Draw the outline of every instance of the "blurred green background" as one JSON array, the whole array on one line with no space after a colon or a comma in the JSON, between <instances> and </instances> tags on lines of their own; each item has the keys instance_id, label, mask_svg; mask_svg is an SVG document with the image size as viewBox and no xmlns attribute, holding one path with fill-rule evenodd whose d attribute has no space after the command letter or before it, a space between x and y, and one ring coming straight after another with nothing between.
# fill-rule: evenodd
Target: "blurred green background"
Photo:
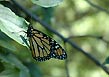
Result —
<instances>
[{"instance_id":1,"label":"blurred green background","mask_svg":"<svg viewBox=\"0 0 109 77\"><path fill-rule=\"evenodd\" d=\"M109 41L109 14L108 14L104 11L102 11L92 6L85 0L65 0L58 6L50 8L45 8L35 5L29 0L24 0L22 3L22 0L15 0L17 1L28 10L29 10L40 17L43 21L47 23L53 28L65 37L74 36L89 35L102 36L105 40ZM31 55L31 51L27 48L19 44L0 31L0 77L66 77L65 61L61 61L56 59L50 59L49 61L41 62L37 62L33 59ZM76 50L76 49L71 47L69 44L66 44L66 48L68 56L68 68L70 77L108 77L108 76L101 68L97 66L89 59L81 53ZM71 40L75 41L79 46L99 60L102 64L109 55L109 45L105 42L101 40L99 40L95 38L86 37L82 38L78 37L80 38L72 38ZM43 32L52 37L60 44L64 47L63 41L58 37L54 34L46 29L38 23L33 21L30 19L23 13L19 10L14 10L16 7L13 8L7 1L7 3L3 2L0 2L2 4L9 7L15 11L19 16L23 16L26 19L32 22L37 29ZM103 1L97 0L89 0L100 7L105 8L108 12L109 4L109 0L101 0Z\"/></svg>"}]
</instances>

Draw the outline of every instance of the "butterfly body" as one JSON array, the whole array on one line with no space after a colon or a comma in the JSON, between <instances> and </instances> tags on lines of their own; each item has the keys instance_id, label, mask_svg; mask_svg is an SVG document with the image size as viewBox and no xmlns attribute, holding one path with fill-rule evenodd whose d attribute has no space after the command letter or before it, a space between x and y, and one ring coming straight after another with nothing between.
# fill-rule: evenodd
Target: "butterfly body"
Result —
<instances>
[{"instance_id":1,"label":"butterfly body","mask_svg":"<svg viewBox=\"0 0 109 77\"><path fill-rule=\"evenodd\" d=\"M67 55L64 49L54 40L45 34L38 30L33 28L32 26L29 26L27 31L26 34L27 32L27 37L29 37L30 49L32 53L33 58L37 60L35 61L45 61L51 59L49 58L54 58L62 60L67 58Z\"/></svg>"}]
</instances>

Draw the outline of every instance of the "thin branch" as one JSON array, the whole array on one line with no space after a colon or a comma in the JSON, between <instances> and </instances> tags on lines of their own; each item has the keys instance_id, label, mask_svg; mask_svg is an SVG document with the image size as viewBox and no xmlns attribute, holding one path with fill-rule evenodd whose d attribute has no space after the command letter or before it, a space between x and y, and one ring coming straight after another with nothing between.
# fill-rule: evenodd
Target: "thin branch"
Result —
<instances>
[{"instance_id":1,"label":"thin branch","mask_svg":"<svg viewBox=\"0 0 109 77\"><path fill-rule=\"evenodd\" d=\"M66 77L70 77L69 73L68 64L68 60L66 58L65 62L65 66L66 72Z\"/></svg>"},{"instance_id":2,"label":"thin branch","mask_svg":"<svg viewBox=\"0 0 109 77\"><path fill-rule=\"evenodd\" d=\"M70 77L68 66L68 59L65 60L65 65L66 73L66 77ZM64 47L67 52L66 44L64 40Z\"/></svg>"},{"instance_id":3,"label":"thin branch","mask_svg":"<svg viewBox=\"0 0 109 77\"><path fill-rule=\"evenodd\" d=\"M109 11L102 7L93 3L89 0L87 0L85 1L93 7L98 9L98 10L106 12L108 15L109 13Z\"/></svg>"},{"instance_id":4,"label":"thin branch","mask_svg":"<svg viewBox=\"0 0 109 77\"><path fill-rule=\"evenodd\" d=\"M103 37L103 36L90 35L81 35L79 36L71 36L67 38L68 40L74 38L85 38L83 37L88 38L93 38L101 40L108 44L109 44L109 41L105 40Z\"/></svg>"},{"instance_id":5,"label":"thin branch","mask_svg":"<svg viewBox=\"0 0 109 77\"><path fill-rule=\"evenodd\" d=\"M68 40L63 36L56 31L52 28L51 27L51 26L46 23L38 18L38 16L32 13L31 12L31 11L26 10L26 9L14 0L11 0L15 5L27 15L31 17L33 17L31 18L37 22L39 22L39 23L50 31L54 33L62 39L68 43L73 47L77 49L77 50L81 52L91 60L97 65L103 69L108 75L109 73L108 69L106 69L106 67L101 64L97 59L88 53L86 52L88 51L86 51L81 48L75 43L72 41Z\"/></svg>"}]
</instances>

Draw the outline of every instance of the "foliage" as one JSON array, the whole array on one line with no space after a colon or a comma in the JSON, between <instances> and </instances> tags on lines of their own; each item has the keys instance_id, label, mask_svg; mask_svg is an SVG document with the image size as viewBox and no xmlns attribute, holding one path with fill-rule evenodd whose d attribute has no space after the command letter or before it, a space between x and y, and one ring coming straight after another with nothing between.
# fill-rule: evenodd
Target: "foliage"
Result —
<instances>
[{"instance_id":1,"label":"foliage","mask_svg":"<svg viewBox=\"0 0 109 77\"><path fill-rule=\"evenodd\" d=\"M87 57L82 53L78 52L76 48L71 46L70 44L66 42L65 44L65 48L67 52L68 56L67 67L66 65L67 71L65 68L64 61L61 61L52 59L48 61L42 62L37 62L32 58L31 53L31 52L28 47L25 43L26 39L21 38L24 36L26 38L24 30L25 32L27 29L28 23L27 21L33 23L34 27L43 32L49 35L55 39L58 43L64 46L64 44L62 44L62 39L58 38L55 34L41 26L43 26L38 20L37 22L32 20L32 16L30 16L21 10L18 9L18 5L14 4L14 0L6 1L0 0L0 77L66 77L66 70L70 76L73 77L108 77L108 75L103 70L109 69L108 68L109 60L108 55L109 57L109 44L108 40L109 36L108 37L109 32L108 28L109 26L109 18L108 13L109 13L107 8L109 7L108 2L108 0L103 1L95 0L64 0L62 4L58 5L57 7L48 8L44 8L37 5L32 5L32 1L26 0L25 1L19 0L15 0L19 3L29 11L37 15L42 21L42 22L50 24L49 25L49 27L51 27L59 33L65 37L68 37L68 40L70 40L76 43L79 47L83 48L86 52L87 53L96 58L96 59L101 65L97 64L99 65L96 66L93 60ZM51 3L50 7L53 5ZM106 69L104 68L106 65ZM99 67L101 68L103 69L99 69Z\"/></svg>"}]
</instances>

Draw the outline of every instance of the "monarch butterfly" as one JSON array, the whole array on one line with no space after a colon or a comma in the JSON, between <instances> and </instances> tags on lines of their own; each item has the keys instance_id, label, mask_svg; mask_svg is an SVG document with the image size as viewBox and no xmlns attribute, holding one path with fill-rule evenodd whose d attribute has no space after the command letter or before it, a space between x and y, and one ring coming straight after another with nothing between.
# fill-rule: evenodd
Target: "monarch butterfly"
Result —
<instances>
[{"instance_id":1,"label":"monarch butterfly","mask_svg":"<svg viewBox=\"0 0 109 77\"><path fill-rule=\"evenodd\" d=\"M26 31L27 35L28 39L29 37L30 48L33 58L37 61L45 61L51 59L49 58L54 58L62 60L67 58L67 55L64 49L54 40L53 39L42 32L36 29L34 29L30 24L28 27L27 33Z\"/></svg>"}]
</instances>

